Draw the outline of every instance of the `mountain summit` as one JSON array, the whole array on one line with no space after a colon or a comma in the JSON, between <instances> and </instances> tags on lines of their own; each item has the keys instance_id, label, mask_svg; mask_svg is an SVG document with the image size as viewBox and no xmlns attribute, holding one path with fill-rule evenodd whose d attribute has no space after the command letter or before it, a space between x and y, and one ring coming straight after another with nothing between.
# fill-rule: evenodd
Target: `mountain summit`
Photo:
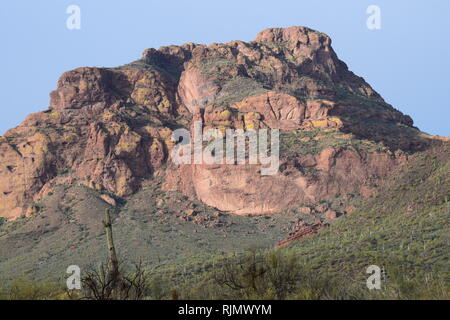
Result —
<instances>
[{"instance_id":1,"label":"mountain summit","mask_svg":"<svg viewBox=\"0 0 450 320\"><path fill-rule=\"evenodd\" d=\"M413 120L392 107L360 77L349 71L347 65L338 58L327 35L305 27L266 28L252 42L234 41L222 44L205 45L191 43L145 50L141 59L119 67L111 68L82 67L65 73L59 79L57 89L52 92L48 110L29 115L22 124L0 137L0 217L14 219L39 213L39 200L55 191L55 187L82 185L97 191L113 206L119 198L124 201L158 177L162 179L162 192L179 191L192 200L198 200L221 211L241 215L256 215L273 214L297 206L315 206L321 201L356 192L364 196L372 193L381 179L397 166L407 161L409 154L423 150L440 141L423 133L413 126ZM281 142L280 151L281 163L279 173L272 176L261 176L256 165L175 165L171 160L170 152L175 145L170 136L177 127L191 129L193 120L202 122L203 128L234 129L280 129Z\"/></svg>"}]
</instances>

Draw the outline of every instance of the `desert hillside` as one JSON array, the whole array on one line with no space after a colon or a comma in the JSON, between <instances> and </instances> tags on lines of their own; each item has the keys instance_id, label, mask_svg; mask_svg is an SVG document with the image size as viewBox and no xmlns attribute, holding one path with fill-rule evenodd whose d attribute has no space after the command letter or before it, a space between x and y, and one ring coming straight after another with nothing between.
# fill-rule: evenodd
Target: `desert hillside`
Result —
<instances>
[{"instance_id":1,"label":"desert hillside","mask_svg":"<svg viewBox=\"0 0 450 320\"><path fill-rule=\"evenodd\" d=\"M206 263L215 257L254 248L292 250L300 256L310 257L311 268L323 269L323 263L332 265L331 270L355 270L367 261L364 248L374 246L390 252L386 257L420 258L420 263L413 263L414 271L431 264L441 273L448 258L448 241L444 240L448 227L449 196L448 138L430 136L414 126L411 118L389 104L362 78L354 74L337 56L326 34L304 27L263 29L251 42L236 41L206 45L190 43L145 50L141 58L128 64L112 68L83 67L63 73L50 97L48 110L29 115L22 124L0 136L0 268L2 280L7 282L20 276L43 280L64 277L65 268L70 264L89 265L105 257L102 217L106 209L112 210L118 250L124 260L144 259L149 266L166 270L176 266ZM214 129L224 133L228 129L278 129L280 137L280 164L276 175L261 175L261 166L254 164L175 164L171 153L177 144L171 136L178 129L194 130L194 122L201 122L203 130Z\"/></svg>"}]
</instances>

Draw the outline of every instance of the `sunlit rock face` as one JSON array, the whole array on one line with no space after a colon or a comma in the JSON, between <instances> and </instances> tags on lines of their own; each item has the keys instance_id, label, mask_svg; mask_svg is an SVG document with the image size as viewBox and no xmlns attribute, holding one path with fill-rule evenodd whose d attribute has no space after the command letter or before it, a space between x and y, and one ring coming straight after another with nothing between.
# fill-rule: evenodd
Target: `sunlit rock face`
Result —
<instances>
[{"instance_id":1,"label":"sunlit rock face","mask_svg":"<svg viewBox=\"0 0 450 320\"><path fill-rule=\"evenodd\" d=\"M431 139L414 127L411 119L388 104L361 78L352 73L335 54L329 36L305 27L264 29L252 42L234 41L222 44L201 45L192 43L146 50L141 59L117 68L80 68L64 73L59 80L57 89L50 94L49 110L28 116L22 124L0 137L0 217L14 218L35 213L34 203L60 184L79 184L126 199L158 174L164 177L163 190L176 190L221 210L240 215L274 214L300 204L311 204L352 192L369 195L378 181L395 167L407 160L407 153L423 150L440 139ZM177 128L192 130L194 121L200 121L204 130L217 129L224 133L228 129L258 130L263 129L280 129L280 168L275 175L261 175L261 164L238 165L174 164L170 155L175 143L170 137Z\"/></svg>"}]
</instances>

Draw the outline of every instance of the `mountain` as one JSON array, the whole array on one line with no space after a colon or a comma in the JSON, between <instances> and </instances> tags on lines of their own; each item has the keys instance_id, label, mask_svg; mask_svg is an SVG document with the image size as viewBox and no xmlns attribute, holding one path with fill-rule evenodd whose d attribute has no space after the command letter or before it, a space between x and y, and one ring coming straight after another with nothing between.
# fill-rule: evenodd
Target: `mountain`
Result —
<instances>
[{"instance_id":1,"label":"mountain","mask_svg":"<svg viewBox=\"0 0 450 320\"><path fill-rule=\"evenodd\" d=\"M306 234L303 223L282 246L262 251L251 250L243 254L224 255L215 253L205 260L198 259L177 269L179 273L174 277L167 266L156 270L162 281L166 296L170 297L170 290L177 290L183 299L338 299L449 299L449 254L448 237L450 229L450 144L441 146L411 155L407 164L392 171L375 193L364 201L350 214L336 220L314 236L303 237L301 241L293 241L297 236ZM377 265L384 273L381 283L382 290L368 290L366 284L368 278L367 267ZM255 266L267 272L252 282L257 285L253 288L245 287L245 282L251 279L251 268ZM224 274L245 288L239 290L232 286L223 285ZM296 279L295 283L288 282L292 277Z\"/></svg>"},{"instance_id":2,"label":"mountain","mask_svg":"<svg viewBox=\"0 0 450 320\"><path fill-rule=\"evenodd\" d=\"M3 277L11 279L20 274L43 278L62 276L67 264L85 265L104 257L102 219L104 209L114 209L114 230L124 258L134 259L143 257L155 265L175 263L183 264L193 257L244 250L251 246L270 247L314 234L342 217L351 215L367 198L378 192L389 175L409 163L414 156L446 145L448 138L430 136L413 126L413 120L390 105L362 78L349 71L347 65L338 58L327 35L305 27L264 29L252 42L234 41L222 44L201 45L192 43L145 50L140 60L115 68L82 67L65 73L59 79L57 89L50 94L50 107L45 111L29 115L21 125L6 132L0 139L0 217L5 221L0 227L0 268ZM227 129L278 129L280 133L280 160L278 173L263 176L259 164L175 164L171 155L176 145L171 136L178 129L195 130L195 122L200 122L204 130L215 129L225 133Z\"/></svg>"}]
</instances>

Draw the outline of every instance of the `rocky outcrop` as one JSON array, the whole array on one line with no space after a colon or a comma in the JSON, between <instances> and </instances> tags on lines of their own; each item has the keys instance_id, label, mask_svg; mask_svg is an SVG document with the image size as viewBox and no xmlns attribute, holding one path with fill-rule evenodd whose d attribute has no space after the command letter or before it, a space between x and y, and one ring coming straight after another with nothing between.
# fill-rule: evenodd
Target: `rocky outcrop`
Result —
<instances>
[{"instance_id":1,"label":"rocky outcrop","mask_svg":"<svg viewBox=\"0 0 450 320\"><path fill-rule=\"evenodd\" d=\"M280 247L288 244L294 241L313 236L315 234L322 229L328 226L328 224L326 224L319 222L313 223L315 224L308 225L303 222L299 222L296 227L296 230L290 233L287 238L277 243L277 247Z\"/></svg>"},{"instance_id":2,"label":"rocky outcrop","mask_svg":"<svg viewBox=\"0 0 450 320\"><path fill-rule=\"evenodd\" d=\"M325 199L331 199L337 196L353 192L364 192L366 184L379 180L388 172L401 163L405 158L392 156L385 153L362 153L354 149L342 149L326 148L314 157L308 156L295 159L296 163L289 163L287 159L281 166L281 172L273 176L261 176L259 165L185 165L168 171L165 190L180 190L192 198L197 198L209 205L228 212L241 215L259 215L276 213L299 204L313 204ZM313 175L305 173L305 168L313 168L318 171Z\"/></svg>"},{"instance_id":3,"label":"rocky outcrop","mask_svg":"<svg viewBox=\"0 0 450 320\"><path fill-rule=\"evenodd\" d=\"M242 215L272 214L299 204L310 204L351 192L370 193L371 188L393 168L407 160L406 152L415 152L443 139L430 139L413 126L412 120L385 102L362 78L355 75L337 57L327 35L304 27L264 29L252 42L233 41L225 44L169 46L145 51L141 59L118 68L80 68L64 73L59 80L57 89L50 94L49 110L28 116L21 125L8 131L0 140L0 217L14 218L34 212L32 203L49 192L58 184L80 184L126 198L134 193L157 173L165 176L164 190L179 190L194 199L198 199L221 210ZM280 173L272 176L261 176L259 165L174 165L169 156L174 143L170 137L175 128L191 128L193 120L201 121L204 129L280 129L282 133Z\"/></svg>"}]
</instances>

